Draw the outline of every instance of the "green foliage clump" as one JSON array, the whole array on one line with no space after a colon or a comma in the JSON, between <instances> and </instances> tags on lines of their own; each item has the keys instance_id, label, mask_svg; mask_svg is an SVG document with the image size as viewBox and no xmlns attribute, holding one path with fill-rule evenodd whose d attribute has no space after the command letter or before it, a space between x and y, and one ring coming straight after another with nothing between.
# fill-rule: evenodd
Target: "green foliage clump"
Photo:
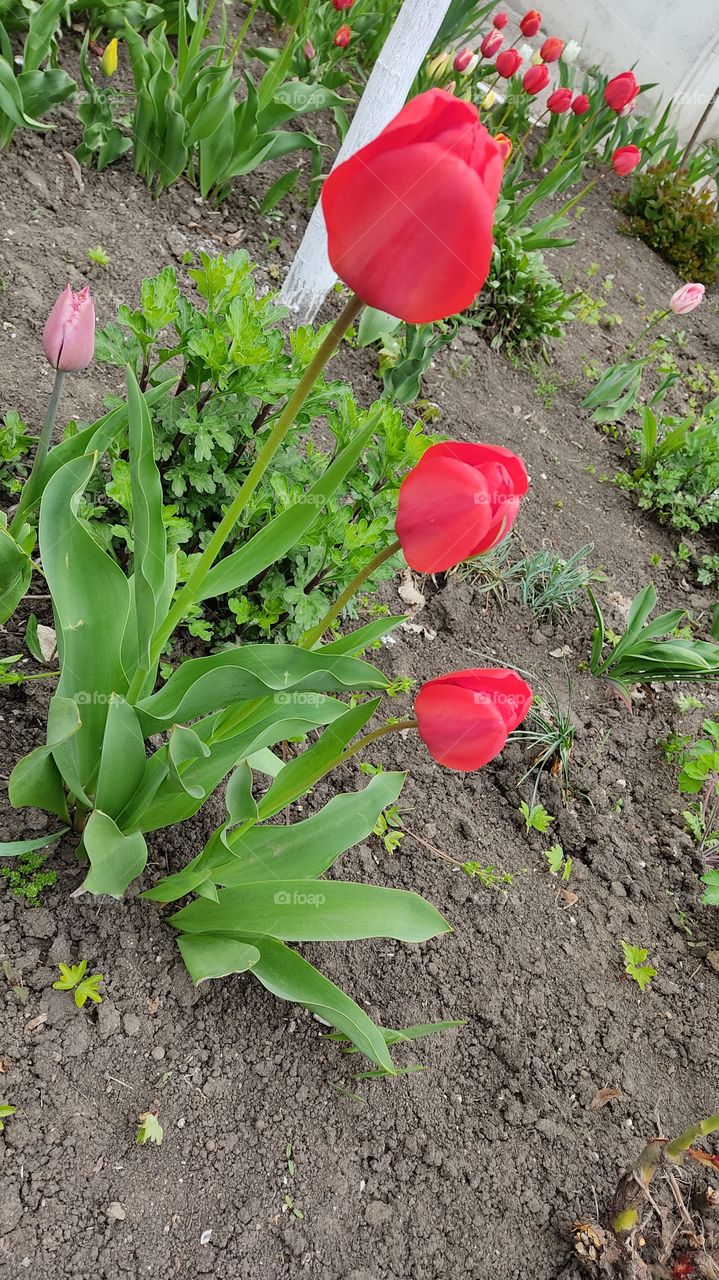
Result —
<instances>
[{"instance_id":1,"label":"green foliage clump","mask_svg":"<svg viewBox=\"0 0 719 1280\"><path fill-rule=\"evenodd\" d=\"M43 869L49 858L47 853L28 852L18 857L12 865L0 864L0 876L6 881L8 889L16 896L31 906L37 905L44 890L52 886L57 881L57 872L51 869L47 870Z\"/></svg>"},{"instance_id":2,"label":"green foliage clump","mask_svg":"<svg viewBox=\"0 0 719 1280\"><path fill-rule=\"evenodd\" d=\"M493 349L504 347L512 349L544 346L550 338L561 338L567 325L574 317L571 306L573 300L549 270L540 249L527 249L522 228L506 227L500 220L496 227L492 263L487 281L476 302L465 315L465 320L474 327L481 329Z\"/></svg>"},{"instance_id":3,"label":"green foliage clump","mask_svg":"<svg viewBox=\"0 0 719 1280\"><path fill-rule=\"evenodd\" d=\"M0 496L4 500L12 500L22 489L27 473L27 457L33 442L26 425L15 410L10 410L5 414L0 430Z\"/></svg>"},{"instance_id":4,"label":"green foliage clump","mask_svg":"<svg viewBox=\"0 0 719 1280\"><path fill-rule=\"evenodd\" d=\"M709 190L696 191L690 174L667 161L636 173L628 192L617 197L617 205L627 216L622 232L640 237L666 261L672 265L682 279L710 284L715 281L719 264L719 218L712 194Z\"/></svg>"},{"instance_id":5,"label":"green foliage clump","mask_svg":"<svg viewBox=\"0 0 719 1280\"><path fill-rule=\"evenodd\" d=\"M659 443L650 456L642 459L652 468L635 480L640 506L655 511L662 521L681 531L696 532L716 528L719 523L719 397L705 406L703 413L692 427L690 420L678 426L670 421L660 427L658 435Z\"/></svg>"},{"instance_id":6,"label":"green foliage clump","mask_svg":"<svg viewBox=\"0 0 719 1280\"><path fill-rule=\"evenodd\" d=\"M168 267L143 284L139 309L120 308L117 321L98 334L97 357L119 366L130 360L149 392L166 377L169 358L180 360L182 368L151 406L156 455L163 486L166 526L175 546L181 546L179 573L184 580L243 482L282 405L320 345L326 331L302 327L285 336L278 324L285 314L272 294L257 298L249 257L241 250L226 259L203 256L199 267L188 272L205 305L200 307L181 294L174 268ZM190 621L190 632L202 638L266 637L278 625L287 639L296 640L323 617L330 604L380 546L391 540L397 491L402 478L433 440L418 422L408 431L397 408L381 405L375 434L358 466L329 501L318 504L316 520L300 543L238 593L203 610L197 605ZM320 378L308 398L275 461L248 504L234 540L238 547L274 516L289 509L320 479L331 455L349 443L369 418L356 404L349 385ZM129 555L130 474L125 437L114 442L110 476L89 515L101 518L93 526L119 560ZM387 561L368 585L393 574L394 561Z\"/></svg>"}]
</instances>

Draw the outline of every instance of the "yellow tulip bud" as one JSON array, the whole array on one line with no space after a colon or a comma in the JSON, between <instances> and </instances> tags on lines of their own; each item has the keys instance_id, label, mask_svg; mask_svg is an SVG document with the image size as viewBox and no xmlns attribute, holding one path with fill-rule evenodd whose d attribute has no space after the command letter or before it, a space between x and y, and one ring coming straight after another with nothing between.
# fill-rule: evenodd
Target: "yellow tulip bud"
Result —
<instances>
[{"instance_id":1,"label":"yellow tulip bud","mask_svg":"<svg viewBox=\"0 0 719 1280\"><path fill-rule=\"evenodd\" d=\"M117 38L113 38L106 47L101 60L101 69L105 76L110 77L116 73L118 66L118 42Z\"/></svg>"},{"instance_id":2,"label":"yellow tulip bud","mask_svg":"<svg viewBox=\"0 0 719 1280\"><path fill-rule=\"evenodd\" d=\"M449 53L443 52L429 62L427 70L430 80L440 79L448 69L451 60Z\"/></svg>"},{"instance_id":3,"label":"yellow tulip bud","mask_svg":"<svg viewBox=\"0 0 719 1280\"><path fill-rule=\"evenodd\" d=\"M540 50L536 50L531 59L532 65L540 65L543 61Z\"/></svg>"},{"instance_id":4,"label":"yellow tulip bud","mask_svg":"<svg viewBox=\"0 0 719 1280\"><path fill-rule=\"evenodd\" d=\"M491 89L485 96L481 104L481 110L490 110L496 102L496 93Z\"/></svg>"}]
</instances>

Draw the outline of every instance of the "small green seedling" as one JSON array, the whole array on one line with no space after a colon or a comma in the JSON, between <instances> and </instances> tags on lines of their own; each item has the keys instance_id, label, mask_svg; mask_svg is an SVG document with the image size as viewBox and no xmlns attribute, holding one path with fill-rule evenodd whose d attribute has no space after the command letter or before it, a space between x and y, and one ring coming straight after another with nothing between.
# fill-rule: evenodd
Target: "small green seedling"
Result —
<instances>
[{"instance_id":1,"label":"small green seedling","mask_svg":"<svg viewBox=\"0 0 719 1280\"><path fill-rule=\"evenodd\" d=\"M36 905L41 897L43 890L53 885L57 879L57 871L43 869L50 855L46 853L30 852L15 859L15 865L10 867L0 866L0 876L4 878L10 891L17 897L25 901L32 906Z\"/></svg>"},{"instance_id":2,"label":"small green seedling","mask_svg":"<svg viewBox=\"0 0 719 1280\"><path fill-rule=\"evenodd\" d=\"M708 886L701 900L704 905L710 905L719 906L719 869L714 869L709 871L701 877L703 883Z\"/></svg>"},{"instance_id":3,"label":"small green seedling","mask_svg":"<svg viewBox=\"0 0 719 1280\"><path fill-rule=\"evenodd\" d=\"M651 981L658 971L651 965L645 963L648 955L648 950L622 941L625 964L625 974L636 982L642 992L650 985Z\"/></svg>"},{"instance_id":4,"label":"small green seedling","mask_svg":"<svg viewBox=\"0 0 719 1280\"><path fill-rule=\"evenodd\" d=\"M103 974L95 974L84 978L87 967L87 960L83 959L78 965L66 965L62 963L58 964L61 976L53 985L53 989L74 991L74 999L77 1007L82 1008L88 1000L98 1004L102 1003L102 998L97 989L103 978Z\"/></svg>"},{"instance_id":5,"label":"small green seedling","mask_svg":"<svg viewBox=\"0 0 719 1280\"><path fill-rule=\"evenodd\" d=\"M4 1121L16 1113L16 1107L6 1104L0 1104L0 1133L4 1130L5 1126Z\"/></svg>"},{"instance_id":6,"label":"small green seedling","mask_svg":"<svg viewBox=\"0 0 719 1280\"><path fill-rule=\"evenodd\" d=\"M520 801L519 810L524 819L527 833L533 829L542 833L546 832L553 821L555 821L555 817L549 813L541 803L532 803L531 806L524 801Z\"/></svg>"},{"instance_id":7,"label":"small green seedling","mask_svg":"<svg viewBox=\"0 0 719 1280\"><path fill-rule=\"evenodd\" d=\"M691 743L691 739L681 739L692 744L684 748L679 758L682 768L678 781L679 792L697 796L695 803L683 814L687 826L700 850L712 853L719 845L719 722L706 718L701 726L707 736Z\"/></svg>"},{"instance_id":8,"label":"small green seedling","mask_svg":"<svg viewBox=\"0 0 719 1280\"><path fill-rule=\"evenodd\" d=\"M500 888L504 885L513 885L514 874L505 871L497 870L491 865L485 866L475 861L468 861L462 864L462 869L469 878L477 878L482 886L488 888Z\"/></svg>"},{"instance_id":9,"label":"small green seedling","mask_svg":"<svg viewBox=\"0 0 719 1280\"><path fill-rule=\"evenodd\" d=\"M96 246L88 249L87 254L88 259L92 264L104 267L108 266L110 262L110 258L107 252L100 246Z\"/></svg>"},{"instance_id":10,"label":"small green seedling","mask_svg":"<svg viewBox=\"0 0 719 1280\"><path fill-rule=\"evenodd\" d=\"M573 867L573 859L569 856L565 857L562 845L558 843L551 846L545 853L550 874L554 876L560 876L563 882L568 882L571 876Z\"/></svg>"},{"instance_id":11,"label":"small green seedling","mask_svg":"<svg viewBox=\"0 0 719 1280\"><path fill-rule=\"evenodd\" d=\"M163 1142L164 1131L159 1121L158 1114L154 1109L140 1114L138 1118L139 1124L136 1134L136 1142L142 1145L149 1142L159 1145Z\"/></svg>"},{"instance_id":12,"label":"small green seedling","mask_svg":"<svg viewBox=\"0 0 719 1280\"><path fill-rule=\"evenodd\" d=\"M389 804L379 816L372 833L381 840L388 855L393 856L405 835L402 829L403 823L397 804ZM374 766L366 761L359 766L362 772L371 776L384 772L382 766Z\"/></svg>"}]
</instances>

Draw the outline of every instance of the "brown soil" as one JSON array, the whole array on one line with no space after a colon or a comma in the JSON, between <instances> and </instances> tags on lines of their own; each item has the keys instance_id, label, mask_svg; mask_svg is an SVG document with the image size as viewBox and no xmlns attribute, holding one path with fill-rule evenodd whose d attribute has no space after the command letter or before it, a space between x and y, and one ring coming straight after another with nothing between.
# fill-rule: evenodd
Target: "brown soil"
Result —
<instances>
[{"instance_id":1,"label":"brown soil","mask_svg":"<svg viewBox=\"0 0 719 1280\"><path fill-rule=\"evenodd\" d=\"M401 805L409 827L455 856L515 873L505 895L455 872L408 836L392 860L375 840L346 855L340 875L422 891L446 914L455 932L419 948L383 942L306 950L385 1026L464 1017L468 1025L396 1054L399 1062L422 1062L426 1070L391 1083L354 1083L357 1060L343 1058L307 1013L275 1001L247 976L192 988L169 930L150 903L72 900L80 874L69 847L57 855L58 881L35 910L4 894L0 900L0 956L14 975L4 994L0 1057L9 1059L0 1094L18 1108L1 1141L0 1260L8 1276L79 1280L131 1276L359 1280L430 1280L457 1272L477 1280L555 1280L577 1276L568 1230L573 1217L607 1207L618 1177L653 1131L675 1132L716 1109L718 974L705 957L719 946L719 914L699 905L699 863L683 822L674 773L657 744L670 732L697 730L703 713L679 714L675 689L646 690L630 714L585 669L592 623L587 607L558 624L538 627L530 611L514 602L501 611L464 579L426 584L425 635L402 630L378 657L387 673L425 678L491 657L544 672L565 697L567 662L572 673L575 731L571 801L564 806L555 780L542 785L541 798L557 819L548 836L526 836L517 809L526 758L517 744L479 774L440 772L414 740L392 740L369 759L410 770ZM514 365L467 332L427 376L426 396L442 410L439 428L459 438L499 442L524 455L533 482L518 525L521 544L570 552L590 540L610 623L619 629L626 600L651 578L665 608L681 605L706 618L710 601L671 559L677 541L608 481L621 461L621 446L595 429L582 407L585 357L607 364L641 328L640 288L648 311L664 304L677 279L644 245L619 237L606 190L588 199L575 248L562 253L554 268L576 283L594 261L616 281L609 305L625 322L610 332L576 323L552 352L553 403L540 401L528 359ZM306 212L298 200L279 225L256 218L249 179L219 213L203 205L183 183L154 203L124 162L78 189L64 154L78 139L69 114L53 137L22 136L0 161L1 403L37 424L50 382L38 342L48 305L68 279L92 281L101 323L137 296L141 279L186 250L223 251L240 230L270 284L290 261ZM3 774L42 737L45 694L32 686L3 692ZM157 839L143 885L197 851L221 815L219 798L198 819ZM52 987L57 962L83 958L105 978L103 1005L87 1014ZM686 319L683 359L716 365L719 321L713 301ZM622 975L621 939L647 946L659 973L644 995ZM335 363L365 400L378 394L372 354L345 351ZM557 838L574 861L572 906L561 901L542 853ZM93 370L71 382L66 411L89 418L107 390ZM162 1147L135 1146L136 1116L154 1104L166 1130ZM10 840L44 828L44 816L15 814L4 805L0 836ZM113 266L87 273L86 249L100 242ZM3 630L3 652L18 652L24 624L14 620ZM621 1097L596 1110L590 1104L604 1086L621 1089ZM717 688L700 690L707 714L719 714ZM332 785L359 786L357 772L347 767ZM263 230L281 241L265 255Z\"/></svg>"}]
</instances>

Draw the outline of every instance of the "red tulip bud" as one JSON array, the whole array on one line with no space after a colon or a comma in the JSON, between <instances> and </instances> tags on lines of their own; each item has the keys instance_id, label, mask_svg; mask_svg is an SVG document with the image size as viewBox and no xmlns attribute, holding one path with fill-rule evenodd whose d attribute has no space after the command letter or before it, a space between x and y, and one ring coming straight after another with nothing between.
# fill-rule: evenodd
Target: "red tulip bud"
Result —
<instances>
[{"instance_id":1,"label":"red tulip bud","mask_svg":"<svg viewBox=\"0 0 719 1280\"><path fill-rule=\"evenodd\" d=\"M516 49L510 48L500 53L497 58L495 64L495 68L499 75L506 79L511 78L518 70L522 63L522 57Z\"/></svg>"},{"instance_id":2,"label":"red tulip bud","mask_svg":"<svg viewBox=\"0 0 719 1280\"><path fill-rule=\"evenodd\" d=\"M579 94L572 100L571 109L575 115L580 116L588 112L590 108L590 100L588 96L584 94Z\"/></svg>"},{"instance_id":3,"label":"red tulip bud","mask_svg":"<svg viewBox=\"0 0 719 1280\"><path fill-rule=\"evenodd\" d=\"M520 30L525 37L531 37L536 35L541 25L542 19L541 14L536 10L529 10L523 17L520 22Z\"/></svg>"},{"instance_id":4,"label":"red tulip bud","mask_svg":"<svg viewBox=\"0 0 719 1280\"><path fill-rule=\"evenodd\" d=\"M496 29L501 30L507 25L509 19L507 13L500 11L493 16L493 25Z\"/></svg>"},{"instance_id":5,"label":"red tulip bud","mask_svg":"<svg viewBox=\"0 0 719 1280\"><path fill-rule=\"evenodd\" d=\"M631 144L626 146L618 148L614 153L612 157L612 167L615 173L619 176L626 176L634 170L639 164L641 160L641 154L639 149L635 145Z\"/></svg>"},{"instance_id":6,"label":"red tulip bud","mask_svg":"<svg viewBox=\"0 0 719 1280\"><path fill-rule=\"evenodd\" d=\"M54 305L47 319L43 334L43 350L50 365L61 372L77 372L86 368L94 357L95 313L93 300L87 286L75 295L69 283Z\"/></svg>"},{"instance_id":7,"label":"red tulip bud","mask_svg":"<svg viewBox=\"0 0 719 1280\"><path fill-rule=\"evenodd\" d=\"M521 500L528 487L526 469L521 459L505 448L475 443L463 443L450 441L431 446L404 479L400 489L395 528L408 564L418 572L433 573L452 568L462 561L493 548L506 536L515 520Z\"/></svg>"},{"instance_id":8,"label":"red tulip bud","mask_svg":"<svg viewBox=\"0 0 719 1280\"><path fill-rule=\"evenodd\" d=\"M484 38L481 43L480 50L483 58L490 59L494 57L502 47L504 43L504 39L499 31L492 29Z\"/></svg>"},{"instance_id":9,"label":"red tulip bud","mask_svg":"<svg viewBox=\"0 0 719 1280\"><path fill-rule=\"evenodd\" d=\"M339 48L344 48L348 46L350 42L352 33L351 28L347 25L343 25L338 28L334 38L334 45Z\"/></svg>"},{"instance_id":10,"label":"red tulip bud","mask_svg":"<svg viewBox=\"0 0 719 1280\"><path fill-rule=\"evenodd\" d=\"M553 114L562 114L566 112L570 109L572 102L572 91L567 87L560 87L553 92L547 99L547 109Z\"/></svg>"},{"instance_id":11,"label":"red tulip bud","mask_svg":"<svg viewBox=\"0 0 719 1280\"><path fill-rule=\"evenodd\" d=\"M610 108L618 113L634 101L640 92L640 87L632 71L628 71L619 74L608 82L604 92L605 101Z\"/></svg>"},{"instance_id":12,"label":"red tulip bud","mask_svg":"<svg viewBox=\"0 0 719 1280\"><path fill-rule=\"evenodd\" d=\"M509 735L528 714L532 701L532 690L516 672L506 668L493 667L456 671L423 684L414 702L419 735L433 757L446 768L463 771L471 771L481 768L501 752Z\"/></svg>"},{"instance_id":13,"label":"red tulip bud","mask_svg":"<svg viewBox=\"0 0 719 1280\"><path fill-rule=\"evenodd\" d=\"M477 64L477 56L472 49L466 48L459 51L455 56L453 63L454 70L460 74L472 71Z\"/></svg>"},{"instance_id":14,"label":"red tulip bud","mask_svg":"<svg viewBox=\"0 0 719 1280\"><path fill-rule=\"evenodd\" d=\"M354 0L332 0L332 4L336 11L340 11L349 10L354 3Z\"/></svg>"},{"instance_id":15,"label":"red tulip bud","mask_svg":"<svg viewBox=\"0 0 719 1280\"><path fill-rule=\"evenodd\" d=\"M412 98L376 139L334 169L323 186L322 205L327 228L329 257L336 274L368 304L413 324L437 320L465 309L480 290L488 274L491 258L494 211L503 175L502 151L479 120L476 106L436 88Z\"/></svg>"},{"instance_id":16,"label":"red tulip bud","mask_svg":"<svg viewBox=\"0 0 719 1280\"><path fill-rule=\"evenodd\" d=\"M545 89L549 83L550 79L550 73L547 67L543 63L530 67L525 74L522 82L525 89L530 95L535 95Z\"/></svg>"},{"instance_id":17,"label":"red tulip bud","mask_svg":"<svg viewBox=\"0 0 719 1280\"><path fill-rule=\"evenodd\" d=\"M540 49L540 55L544 63L550 63L559 60L564 49L564 42L556 37L548 37L543 43Z\"/></svg>"}]
</instances>

